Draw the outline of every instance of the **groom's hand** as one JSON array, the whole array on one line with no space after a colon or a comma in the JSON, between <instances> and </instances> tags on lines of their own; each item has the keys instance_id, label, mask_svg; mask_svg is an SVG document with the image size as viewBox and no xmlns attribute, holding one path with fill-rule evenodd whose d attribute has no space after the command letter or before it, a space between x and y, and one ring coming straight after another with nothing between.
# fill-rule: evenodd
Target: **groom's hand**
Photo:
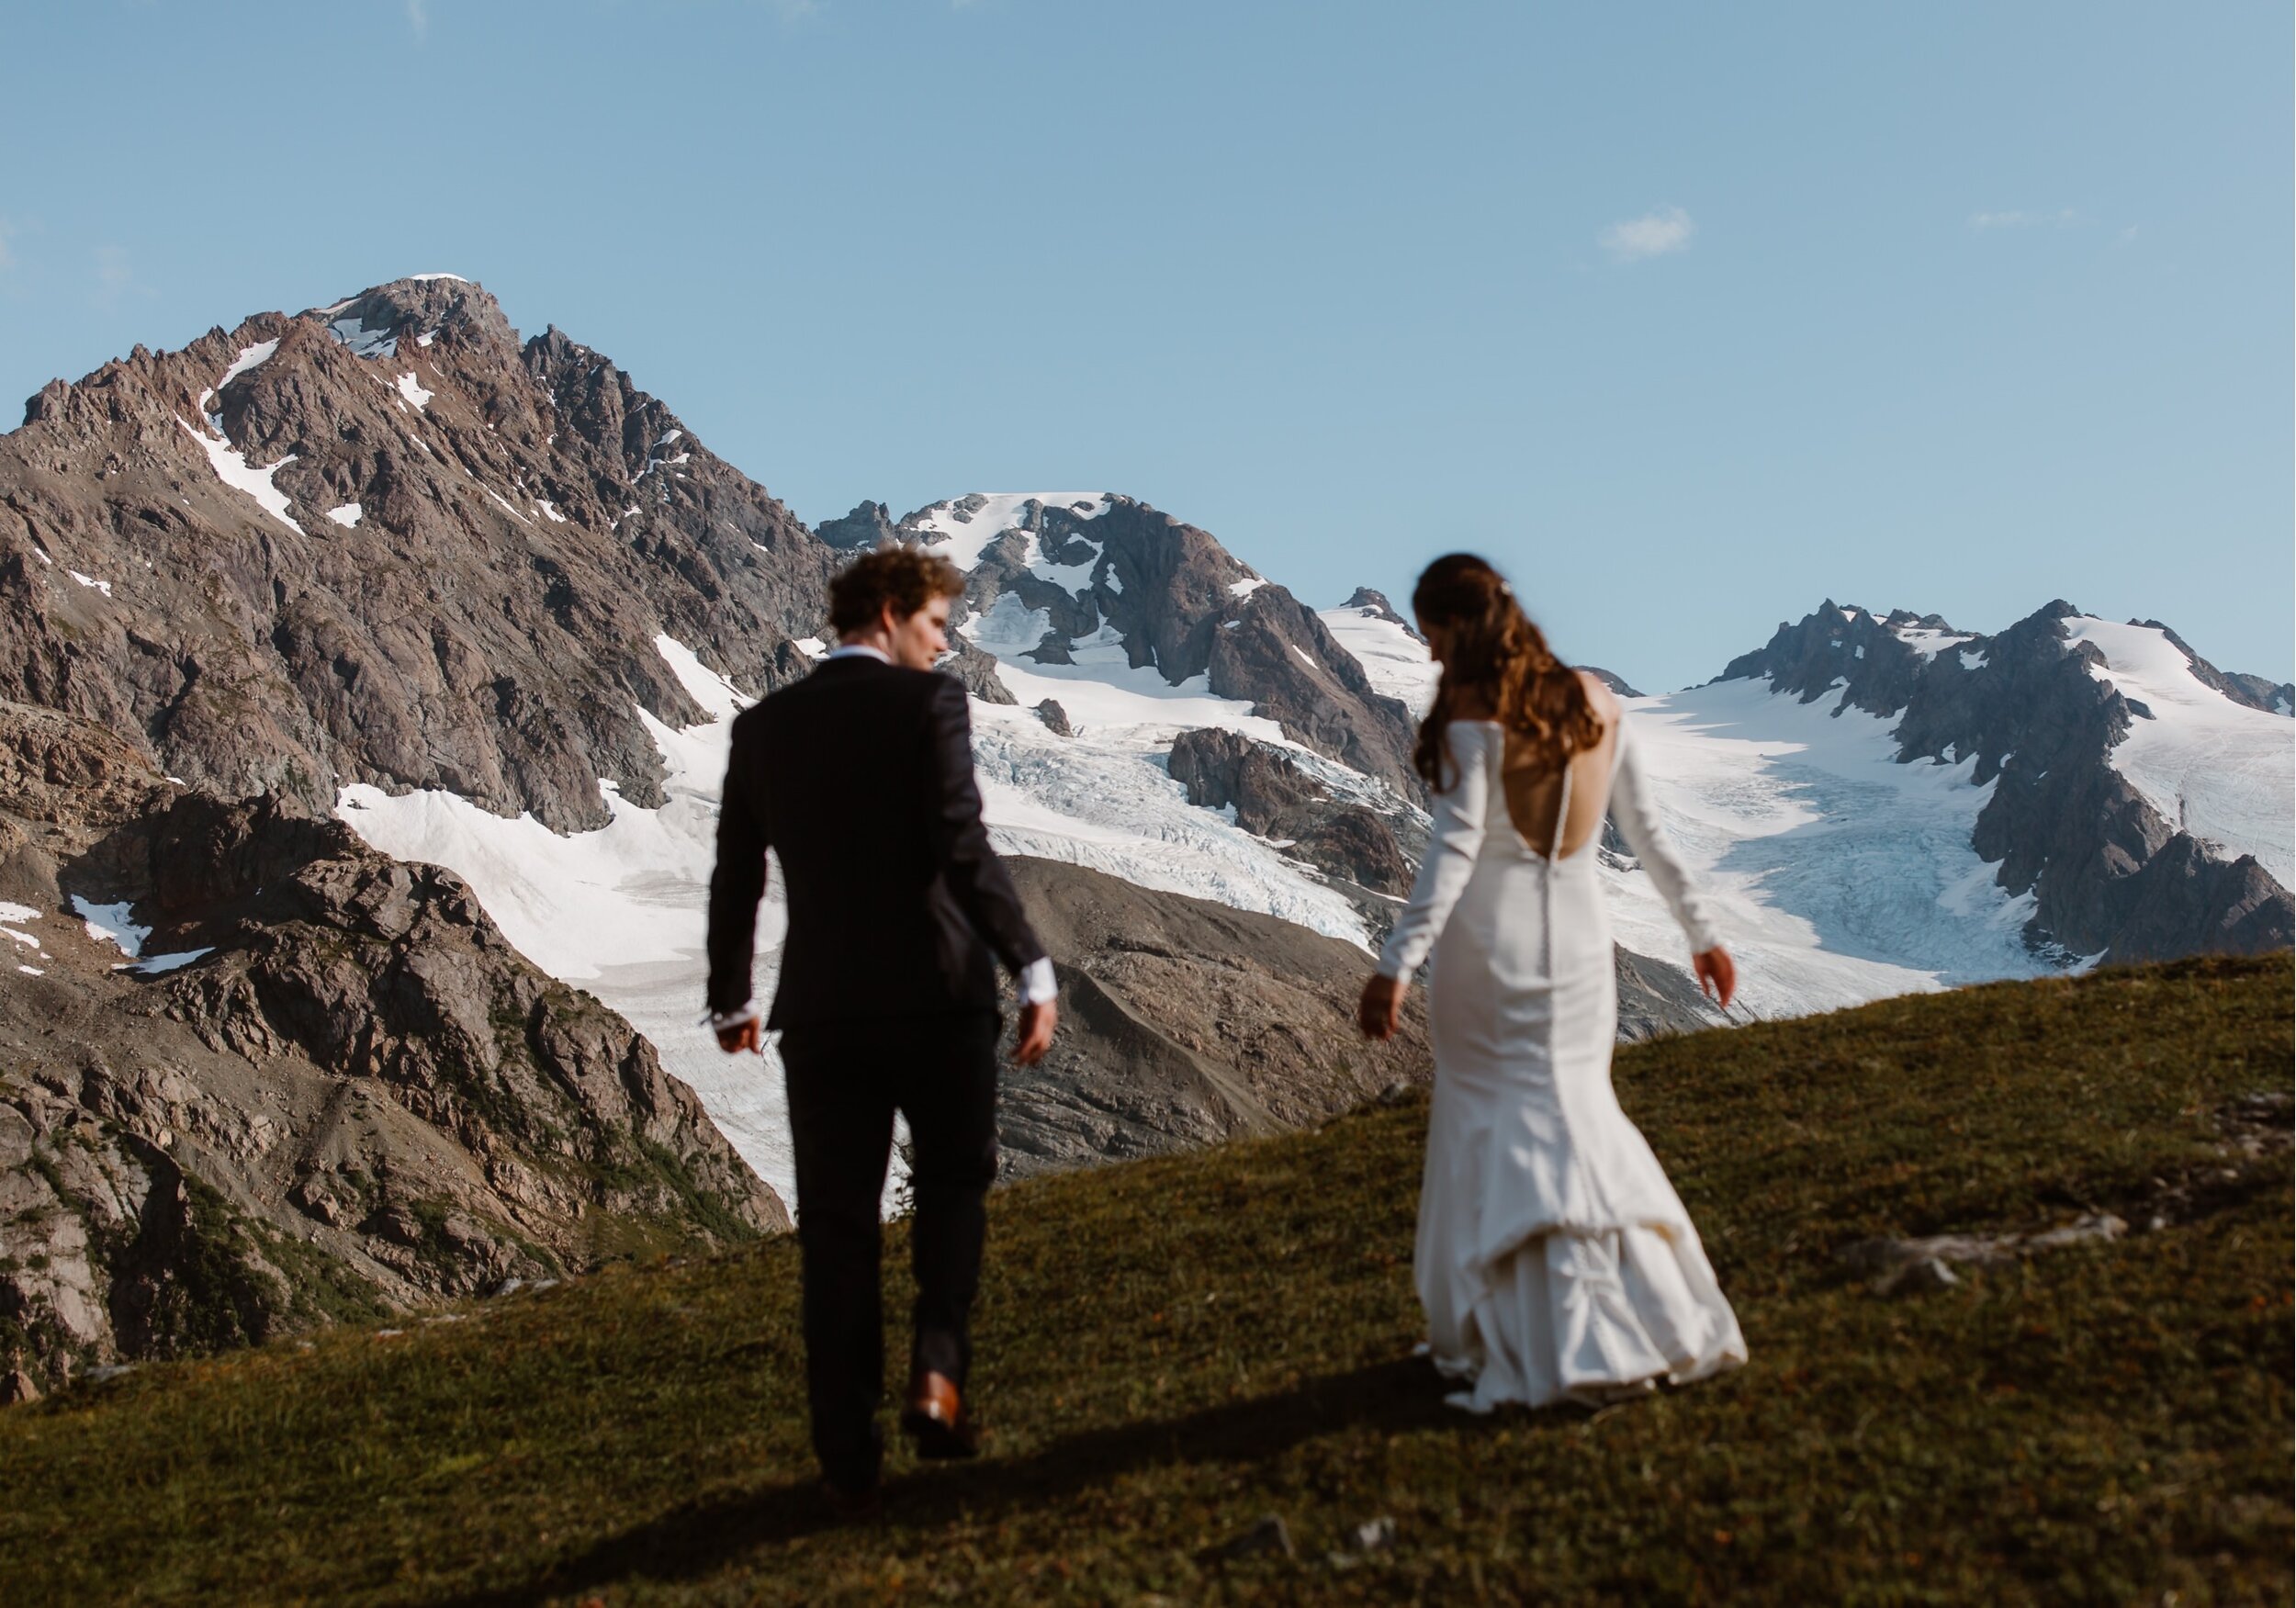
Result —
<instances>
[{"instance_id":1,"label":"groom's hand","mask_svg":"<svg viewBox=\"0 0 2296 1608\"><path fill-rule=\"evenodd\" d=\"M1019 1010L1017 1040L1013 1053L1014 1062L1025 1066L1037 1064L1049 1051L1057 1023L1057 1009L1052 1001L1023 1005Z\"/></svg>"},{"instance_id":2,"label":"groom's hand","mask_svg":"<svg viewBox=\"0 0 2296 1608\"><path fill-rule=\"evenodd\" d=\"M716 1035L722 1051L730 1055L746 1051L762 1055L762 1020L754 1017L745 1022L719 1030Z\"/></svg>"},{"instance_id":3,"label":"groom's hand","mask_svg":"<svg viewBox=\"0 0 2296 1608\"><path fill-rule=\"evenodd\" d=\"M1382 1040L1390 1040L1398 1029L1404 989L1403 981L1375 973L1366 983L1359 1004L1358 1026L1367 1038Z\"/></svg>"}]
</instances>

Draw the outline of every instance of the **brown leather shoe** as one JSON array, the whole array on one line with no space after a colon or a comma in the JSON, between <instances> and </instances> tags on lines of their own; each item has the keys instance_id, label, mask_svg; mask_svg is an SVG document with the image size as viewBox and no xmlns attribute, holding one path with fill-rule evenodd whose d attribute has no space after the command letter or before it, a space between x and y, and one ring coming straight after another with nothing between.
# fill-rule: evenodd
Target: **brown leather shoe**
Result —
<instances>
[{"instance_id":1,"label":"brown leather shoe","mask_svg":"<svg viewBox=\"0 0 2296 1608\"><path fill-rule=\"evenodd\" d=\"M978 1433L964 1409L956 1385L945 1376L929 1369L919 1371L911 1380L900 1422L903 1431L910 1436L919 1457L927 1459L961 1459L977 1456L979 1449Z\"/></svg>"},{"instance_id":2,"label":"brown leather shoe","mask_svg":"<svg viewBox=\"0 0 2296 1608\"><path fill-rule=\"evenodd\" d=\"M832 1519L839 1523L871 1523L881 1519L884 1513L882 1488L874 1483L856 1490L850 1490L825 1477L819 1487L823 1503Z\"/></svg>"}]
</instances>

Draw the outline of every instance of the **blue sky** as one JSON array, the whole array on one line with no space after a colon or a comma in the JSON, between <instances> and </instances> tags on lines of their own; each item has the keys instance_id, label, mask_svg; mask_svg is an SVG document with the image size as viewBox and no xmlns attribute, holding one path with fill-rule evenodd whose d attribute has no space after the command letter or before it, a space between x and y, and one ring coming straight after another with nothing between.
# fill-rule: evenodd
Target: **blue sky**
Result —
<instances>
[{"instance_id":1,"label":"blue sky","mask_svg":"<svg viewBox=\"0 0 2296 1608\"><path fill-rule=\"evenodd\" d=\"M0 92L17 135L0 190L0 397L269 308L303 309L404 273L446 269L481 280L527 334L554 323L616 359L717 449L815 521L875 497L901 511L968 489L1110 489L1140 496L1218 534L1246 561L1321 605L1366 582L1402 599L1425 558L1465 545L1507 566L1561 649L1656 689L1703 680L1824 598L1942 613L1964 628L1995 630L2059 595L2109 617L2163 617L2225 668L2292 675L2290 14L2285 4L1573 6L1060 0L337 1L324 6L87 2L0 14Z\"/></svg>"}]
</instances>

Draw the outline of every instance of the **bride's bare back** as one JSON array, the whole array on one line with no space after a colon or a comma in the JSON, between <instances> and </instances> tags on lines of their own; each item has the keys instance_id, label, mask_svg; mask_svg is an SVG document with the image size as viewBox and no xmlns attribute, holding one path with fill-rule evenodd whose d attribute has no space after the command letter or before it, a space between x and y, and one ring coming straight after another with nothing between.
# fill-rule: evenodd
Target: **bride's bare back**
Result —
<instances>
[{"instance_id":1,"label":"bride's bare back","mask_svg":"<svg viewBox=\"0 0 2296 1608\"><path fill-rule=\"evenodd\" d=\"M1599 835L1608 803L1608 785L1620 725L1620 706L1601 681L1581 673L1603 731L1598 743L1571 756L1565 768L1545 764L1511 731L1506 738L1502 778L1508 815L1526 847L1544 857L1558 841L1560 858L1575 854ZM1564 782L1566 769L1570 778L1566 809Z\"/></svg>"}]
</instances>

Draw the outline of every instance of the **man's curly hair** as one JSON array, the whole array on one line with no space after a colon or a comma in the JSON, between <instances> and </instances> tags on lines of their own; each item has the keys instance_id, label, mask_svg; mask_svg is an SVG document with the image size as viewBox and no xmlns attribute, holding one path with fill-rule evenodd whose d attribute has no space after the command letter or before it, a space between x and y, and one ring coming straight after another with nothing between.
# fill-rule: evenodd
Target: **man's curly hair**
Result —
<instances>
[{"instance_id":1,"label":"man's curly hair","mask_svg":"<svg viewBox=\"0 0 2296 1608\"><path fill-rule=\"evenodd\" d=\"M828 588L830 624L840 636L874 624L889 602L896 618L905 620L924 609L934 597L962 597L965 587L963 573L945 557L926 553L921 547L889 542L858 558L832 579Z\"/></svg>"}]
</instances>

